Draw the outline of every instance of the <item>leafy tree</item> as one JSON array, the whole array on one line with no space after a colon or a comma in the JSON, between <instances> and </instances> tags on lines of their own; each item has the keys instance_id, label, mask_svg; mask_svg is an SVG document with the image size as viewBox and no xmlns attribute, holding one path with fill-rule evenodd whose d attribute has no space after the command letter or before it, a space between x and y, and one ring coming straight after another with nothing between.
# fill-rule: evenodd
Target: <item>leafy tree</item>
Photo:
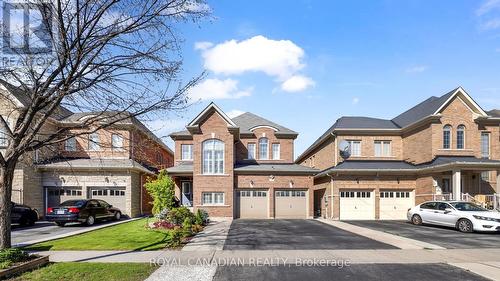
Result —
<instances>
[{"instance_id":1,"label":"leafy tree","mask_svg":"<svg viewBox=\"0 0 500 281\"><path fill-rule=\"evenodd\" d=\"M165 170L164 170L159 173L156 179L149 179L147 183L144 185L146 189L149 193L153 200L153 214L157 214L166 208L170 209L174 208L175 204L175 194L174 187L175 189L175 184L172 178L168 176Z\"/></svg>"}]
</instances>

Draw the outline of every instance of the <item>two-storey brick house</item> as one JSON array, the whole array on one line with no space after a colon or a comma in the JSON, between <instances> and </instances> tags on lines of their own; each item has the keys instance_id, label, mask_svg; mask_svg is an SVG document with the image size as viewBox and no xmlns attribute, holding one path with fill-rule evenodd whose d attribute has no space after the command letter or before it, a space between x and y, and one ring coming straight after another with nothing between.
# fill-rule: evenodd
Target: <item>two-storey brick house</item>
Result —
<instances>
[{"instance_id":1,"label":"two-storey brick house","mask_svg":"<svg viewBox=\"0 0 500 281\"><path fill-rule=\"evenodd\" d=\"M313 175L319 171L293 162L294 141L299 134L280 125L248 112L231 119L212 102L186 126L186 130L170 134L175 143L175 166L166 170L176 183L176 194L183 205L196 209L201 208L207 210L211 216L217 217L258 218L308 218L313 216Z\"/></svg>"},{"instance_id":2,"label":"two-storey brick house","mask_svg":"<svg viewBox=\"0 0 500 281\"><path fill-rule=\"evenodd\" d=\"M481 204L498 207L498 201L500 190L500 119L497 111L486 112L460 87L440 97L431 97L396 117L390 120L365 117L341 117L303 153L296 159L296 163L322 170L314 178L314 203L315 213L324 217L339 219L405 219L407 209L423 201L441 199L469 200ZM343 148L348 149L347 153L341 153Z\"/></svg>"},{"instance_id":3,"label":"two-storey brick house","mask_svg":"<svg viewBox=\"0 0 500 281\"><path fill-rule=\"evenodd\" d=\"M163 169L173 165L173 152L143 124L134 117L110 112L98 112L74 113L67 109L60 107L56 114L49 119L41 134L54 131L61 127L78 125L95 116L107 115L121 120L111 127L75 137L57 145L45 148L23 156L15 171L14 176L12 200L38 209L43 217L47 207L56 206L63 201L71 199L91 198L102 199L122 210L123 214L133 217L149 213L151 199L143 187L147 177L155 175L159 169ZM30 100L21 92L2 88L1 115L9 117L9 126L14 124L17 109L26 105ZM0 150L9 144L6 134L0 132ZM87 128L86 132L93 129Z\"/></svg>"}]
</instances>

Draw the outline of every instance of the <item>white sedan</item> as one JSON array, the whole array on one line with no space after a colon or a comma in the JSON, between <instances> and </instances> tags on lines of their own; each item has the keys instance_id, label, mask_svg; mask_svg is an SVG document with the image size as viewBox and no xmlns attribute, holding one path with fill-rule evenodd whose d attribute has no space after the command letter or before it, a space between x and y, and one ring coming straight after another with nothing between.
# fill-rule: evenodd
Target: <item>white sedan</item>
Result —
<instances>
[{"instance_id":1,"label":"white sedan","mask_svg":"<svg viewBox=\"0 0 500 281\"><path fill-rule=\"evenodd\" d=\"M431 202L425 202L408 210L407 217L409 221L416 225L421 225L422 223L429 224L454 227L462 232L485 231L500 231L500 212L488 210L472 203L460 201L433 201Z\"/></svg>"}]
</instances>

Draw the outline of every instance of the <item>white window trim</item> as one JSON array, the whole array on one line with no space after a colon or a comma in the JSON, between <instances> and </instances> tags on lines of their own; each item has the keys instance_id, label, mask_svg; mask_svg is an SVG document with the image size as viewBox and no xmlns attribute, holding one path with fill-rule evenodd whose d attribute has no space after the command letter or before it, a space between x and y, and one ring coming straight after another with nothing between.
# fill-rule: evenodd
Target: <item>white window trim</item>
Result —
<instances>
[{"instance_id":1,"label":"white window trim","mask_svg":"<svg viewBox=\"0 0 500 281\"><path fill-rule=\"evenodd\" d=\"M77 149L77 145L76 138L74 137L72 137L68 139L64 142L64 147L65 151L72 152L76 151ZM69 140L70 141L72 140L74 143L74 147L70 147L68 144Z\"/></svg>"},{"instance_id":2,"label":"white window trim","mask_svg":"<svg viewBox=\"0 0 500 281\"><path fill-rule=\"evenodd\" d=\"M281 160L281 147L280 143L273 143L271 144L272 160ZM274 147L276 144L278 148L277 153L278 154L276 158L274 152Z\"/></svg>"},{"instance_id":3,"label":"white window trim","mask_svg":"<svg viewBox=\"0 0 500 281\"><path fill-rule=\"evenodd\" d=\"M123 151L124 149L124 139L122 135L121 134L113 133L111 137L111 146L113 151ZM113 140L115 136L119 136L117 137L121 138L121 146L115 146Z\"/></svg>"},{"instance_id":4,"label":"white window trim","mask_svg":"<svg viewBox=\"0 0 500 281\"><path fill-rule=\"evenodd\" d=\"M480 148L481 158L484 158L482 148L483 148L482 143L482 138L483 134L486 134L488 137L488 154L487 158L488 160L491 156L491 133L489 132L481 132L480 144Z\"/></svg>"},{"instance_id":5,"label":"white window trim","mask_svg":"<svg viewBox=\"0 0 500 281\"><path fill-rule=\"evenodd\" d=\"M351 156L354 157L362 157L362 141L360 140L347 140L348 144L349 142ZM353 150L353 143L359 143L359 154L354 155Z\"/></svg>"},{"instance_id":6,"label":"white window trim","mask_svg":"<svg viewBox=\"0 0 500 281\"><path fill-rule=\"evenodd\" d=\"M374 156L377 157L393 157L392 152L392 141L388 140L375 140L374 143ZM375 145L378 143L380 143L380 150L381 154L379 155L376 154ZM389 150L387 154L385 154L385 148L384 150L385 143L389 143Z\"/></svg>"},{"instance_id":7,"label":"white window trim","mask_svg":"<svg viewBox=\"0 0 500 281\"><path fill-rule=\"evenodd\" d=\"M441 149L444 150L453 150L453 126L452 126L448 124L444 126L443 125L442 134L442 142ZM447 127L448 125L450 129L449 132L450 136L449 137L449 147L447 148L444 147L444 137L445 127Z\"/></svg>"},{"instance_id":8,"label":"white window trim","mask_svg":"<svg viewBox=\"0 0 500 281\"><path fill-rule=\"evenodd\" d=\"M248 151L247 156L245 160L256 160L257 146L257 144L252 142L253 143L248 143L247 145L247 149ZM253 145L253 158L250 157L250 149L248 147L251 145Z\"/></svg>"},{"instance_id":9,"label":"white window trim","mask_svg":"<svg viewBox=\"0 0 500 281\"><path fill-rule=\"evenodd\" d=\"M269 139L266 137L262 137L258 139L258 156L259 160L270 160L269 149L270 149L269 144ZM263 139L266 139L266 157L264 158L261 157L261 145L260 141Z\"/></svg>"},{"instance_id":10,"label":"white window trim","mask_svg":"<svg viewBox=\"0 0 500 281\"><path fill-rule=\"evenodd\" d=\"M101 142L100 137L98 133L93 133L88 135L88 151L100 151L101 149L100 140ZM98 140L97 142L91 140L91 136L93 135L96 135ZM91 148L91 145L95 145L97 146L96 149Z\"/></svg>"},{"instance_id":11,"label":"white window trim","mask_svg":"<svg viewBox=\"0 0 500 281\"><path fill-rule=\"evenodd\" d=\"M225 204L225 192L213 191L215 192L202 192L201 198L202 198L201 206L224 206ZM213 203L215 200L215 196L216 192L218 195L219 193L222 194L222 203ZM208 203L208 204L204 202L204 198L206 194L211 194L211 199L212 203Z\"/></svg>"},{"instance_id":12,"label":"white window trim","mask_svg":"<svg viewBox=\"0 0 500 281\"><path fill-rule=\"evenodd\" d=\"M193 144L181 144L181 160L184 161L192 161L193 159ZM184 158L183 148L182 150L182 148L186 146L189 147L190 147L190 158Z\"/></svg>"},{"instance_id":13,"label":"white window trim","mask_svg":"<svg viewBox=\"0 0 500 281\"><path fill-rule=\"evenodd\" d=\"M218 139L208 139L202 142L202 153L201 157L202 163L201 161L202 167L202 175L207 176L219 176L226 175L225 172L225 163L226 165L225 156L225 143L222 141ZM219 141L221 142L223 147L222 154L222 171L219 173L212 172L212 173L207 172L206 174L204 171L205 160L204 157L204 143L210 140L214 140ZM215 163L215 158L213 160Z\"/></svg>"},{"instance_id":14,"label":"white window trim","mask_svg":"<svg viewBox=\"0 0 500 281\"><path fill-rule=\"evenodd\" d=\"M456 149L459 150L465 150L466 148L466 126L462 124L461 123L458 127L457 125L457 133L456 138L457 136L456 145ZM461 127L462 125L463 129L462 131L463 133L463 146L462 148L458 148L458 137L459 127Z\"/></svg>"}]
</instances>

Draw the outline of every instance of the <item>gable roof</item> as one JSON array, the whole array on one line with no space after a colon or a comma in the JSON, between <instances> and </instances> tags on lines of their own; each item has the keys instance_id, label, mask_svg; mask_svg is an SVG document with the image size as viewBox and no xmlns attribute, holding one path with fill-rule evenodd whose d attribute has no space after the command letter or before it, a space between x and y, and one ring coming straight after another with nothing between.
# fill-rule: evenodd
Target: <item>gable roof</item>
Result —
<instances>
[{"instance_id":1,"label":"gable roof","mask_svg":"<svg viewBox=\"0 0 500 281\"><path fill-rule=\"evenodd\" d=\"M432 96L390 120L366 117L341 117L324 133L295 160L299 162L313 150L327 139L332 134L337 130L347 129L354 130L356 129L361 130L400 130L424 119L439 114L443 108L451 102L456 96L460 95L464 97L464 102L473 110L480 115L487 116L487 114L482 109L467 93L462 87L458 87L440 97Z\"/></svg>"},{"instance_id":2,"label":"gable roof","mask_svg":"<svg viewBox=\"0 0 500 281\"><path fill-rule=\"evenodd\" d=\"M275 134L277 135L281 134L298 135L298 133L285 127L254 114L249 112L246 112L232 119L237 126L240 127L240 134L252 134L254 129L258 127L270 127L276 130Z\"/></svg>"},{"instance_id":3,"label":"gable roof","mask_svg":"<svg viewBox=\"0 0 500 281\"><path fill-rule=\"evenodd\" d=\"M252 113L246 112L233 118L229 118L216 104L212 102L186 126L187 130L170 133L170 137L174 138L183 137L190 137L192 133L190 132L198 130L198 123L211 112L214 110L227 122L231 129L239 129L239 134L253 134L253 130L260 127L267 127L271 128L275 131L275 135L279 136L296 137L298 133L283 126Z\"/></svg>"}]
</instances>

